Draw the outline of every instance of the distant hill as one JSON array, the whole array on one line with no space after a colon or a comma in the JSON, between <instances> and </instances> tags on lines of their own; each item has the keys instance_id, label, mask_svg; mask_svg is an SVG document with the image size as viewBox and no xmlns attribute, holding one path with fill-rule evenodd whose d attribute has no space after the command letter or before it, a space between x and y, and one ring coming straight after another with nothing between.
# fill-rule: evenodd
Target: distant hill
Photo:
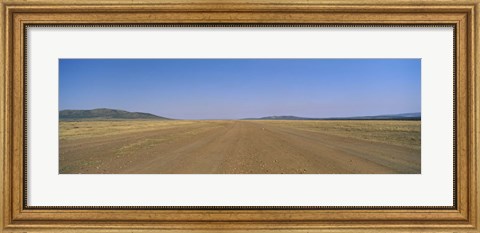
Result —
<instances>
[{"instance_id":1,"label":"distant hill","mask_svg":"<svg viewBox=\"0 0 480 233\"><path fill-rule=\"evenodd\" d=\"M59 116L60 120L85 120L108 119L141 119L162 120L168 120L168 118L163 117L148 113L136 112L130 112L122 110L111 109L103 108L88 110L63 110L59 112Z\"/></svg>"},{"instance_id":2,"label":"distant hill","mask_svg":"<svg viewBox=\"0 0 480 233\"><path fill-rule=\"evenodd\" d=\"M415 113L407 113L397 114L383 115L365 116L343 117L318 118L312 118L292 116L270 116L258 118L247 118L243 120L421 120L421 115L420 111Z\"/></svg>"},{"instance_id":3,"label":"distant hill","mask_svg":"<svg viewBox=\"0 0 480 233\"><path fill-rule=\"evenodd\" d=\"M247 118L243 120L259 120L257 119L264 120L299 120L310 119L308 118L299 117L293 116L267 116L269 117L255 118Z\"/></svg>"},{"instance_id":4,"label":"distant hill","mask_svg":"<svg viewBox=\"0 0 480 233\"><path fill-rule=\"evenodd\" d=\"M419 112L415 112L417 113L409 113L395 114L385 115L365 116L353 117L339 118L342 119L367 119L376 120L374 119L383 120L420 120L421 118L421 113ZM338 119L336 118L330 118L333 119Z\"/></svg>"}]
</instances>

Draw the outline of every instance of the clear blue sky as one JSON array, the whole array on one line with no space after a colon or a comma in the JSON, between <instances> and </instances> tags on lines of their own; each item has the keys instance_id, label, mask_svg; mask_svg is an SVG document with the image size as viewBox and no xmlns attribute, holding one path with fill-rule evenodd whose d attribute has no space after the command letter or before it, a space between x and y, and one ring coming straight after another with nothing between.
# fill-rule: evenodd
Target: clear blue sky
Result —
<instances>
[{"instance_id":1,"label":"clear blue sky","mask_svg":"<svg viewBox=\"0 0 480 233\"><path fill-rule=\"evenodd\" d=\"M291 115L305 117L333 117L375 115L417 112L421 112L421 59L416 59L59 59L59 80L60 110L106 108L152 113L161 116L179 119L234 119L278 115Z\"/></svg>"}]
</instances>

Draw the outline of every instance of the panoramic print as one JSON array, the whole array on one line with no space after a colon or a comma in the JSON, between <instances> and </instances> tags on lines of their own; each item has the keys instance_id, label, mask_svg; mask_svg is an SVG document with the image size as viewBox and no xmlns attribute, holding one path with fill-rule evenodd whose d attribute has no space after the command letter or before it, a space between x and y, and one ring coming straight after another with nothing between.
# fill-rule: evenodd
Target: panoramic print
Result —
<instances>
[{"instance_id":1,"label":"panoramic print","mask_svg":"<svg viewBox=\"0 0 480 233\"><path fill-rule=\"evenodd\" d=\"M421 174L421 59L59 59L59 174Z\"/></svg>"}]
</instances>

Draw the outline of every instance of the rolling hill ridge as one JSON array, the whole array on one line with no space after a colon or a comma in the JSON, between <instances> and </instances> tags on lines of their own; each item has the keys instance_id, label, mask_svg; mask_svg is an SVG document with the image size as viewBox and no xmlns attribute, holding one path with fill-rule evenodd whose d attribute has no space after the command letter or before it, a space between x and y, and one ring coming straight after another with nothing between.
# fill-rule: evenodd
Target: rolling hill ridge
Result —
<instances>
[{"instance_id":1,"label":"rolling hill ridge","mask_svg":"<svg viewBox=\"0 0 480 233\"><path fill-rule=\"evenodd\" d=\"M270 116L258 118L246 118L243 120L419 120L421 119L421 115L420 111L415 113L390 114L384 115L364 116L342 117L317 118L302 117L294 116Z\"/></svg>"},{"instance_id":2,"label":"rolling hill ridge","mask_svg":"<svg viewBox=\"0 0 480 233\"><path fill-rule=\"evenodd\" d=\"M108 120L115 119L138 119L161 120L170 120L167 118L148 113L138 112L130 112L122 110L103 108L97 108L99 109L85 110L63 110L59 112L59 116L60 120L99 120L104 119Z\"/></svg>"}]
</instances>

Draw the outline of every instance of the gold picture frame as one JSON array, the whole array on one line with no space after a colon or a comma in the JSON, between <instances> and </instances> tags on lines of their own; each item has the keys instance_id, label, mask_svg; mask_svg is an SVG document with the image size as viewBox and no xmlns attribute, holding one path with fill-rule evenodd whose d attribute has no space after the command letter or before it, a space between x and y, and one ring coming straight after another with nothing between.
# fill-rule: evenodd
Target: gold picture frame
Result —
<instances>
[{"instance_id":1,"label":"gold picture frame","mask_svg":"<svg viewBox=\"0 0 480 233\"><path fill-rule=\"evenodd\" d=\"M479 103L479 42L480 0L411 1L395 0L389 1L367 0L330 1L326 0L249 1L245 0L221 2L169 0L165 1L141 0L136 2L116 0L74 0L66 1L44 0L2 0L1 5L2 42L0 64L2 82L0 86L1 98L1 153L0 168L2 197L0 202L1 212L0 229L5 232L14 231L28 232L47 231L109 232L114 231L185 231L189 230L204 231L260 231L317 232L333 231L344 232L370 231L399 232L419 231L436 232L479 232L478 174L479 162L477 158L480 142L478 137ZM455 29L455 123L455 165L454 207L340 207L328 208L306 207L270 207L266 208L248 207L155 207L30 207L26 205L25 121L26 117L25 80L26 71L25 38L25 27L39 25L93 25L102 26L144 24L215 24L219 25L236 24L250 25L255 24L302 24L396 26L429 25L453 25Z\"/></svg>"}]
</instances>

